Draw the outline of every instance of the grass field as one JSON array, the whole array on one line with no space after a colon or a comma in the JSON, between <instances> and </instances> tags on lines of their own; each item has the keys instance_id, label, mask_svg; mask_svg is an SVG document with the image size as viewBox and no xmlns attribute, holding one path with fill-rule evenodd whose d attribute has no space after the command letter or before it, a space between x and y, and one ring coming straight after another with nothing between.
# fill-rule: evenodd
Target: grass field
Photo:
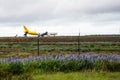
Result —
<instances>
[{"instance_id":1,"label":"grass field","mask_svg":"<svg viewBox=\"0 0 120 80\"><path fill-rule=\"evenodd\" d=\"M37 39L38 41L37 37L4 37L2 38L1 36L0 41L0 58L12 57L17 56L22 58L30 56L37 56L38 48ZM80 36L80 52L83 53L89 52L102 53L112 53L119 54L120 50L120 36ZM65 54L74 53L78 53L78 37L76 36L58 36L56 37L43 37L39 38L40 45L39 43L39 45L40 55L53 54L57 54L61 53Z\"/></svg>"},{"instance_id":2,"label":"grass field","mask_svg":"<svg viewBox=\"0 0 120 80\"><path fill-rule=\"evenodd\" d=\"M78 37L50 37L40 38L39 40L40 42L39 47L40 55L39 57L37 53L38 49L37 38L0 38L0 80L119 80L120 78L120 51L120 41L119 36L115 37L96 37L92 36L94 37L80 37L80 54L78 54Z\"/></svg>"},{"instance_id":3,"label":"grass field","mask_svg":"<svg viewBox=\"0 0 120 80\"><path fill-rule=\"evenodd\" d=\"M24 58L30 56L37 56L38 49L37 42L0 42L0 58L4 58L17 56L21 58ZM76 53L74 54L78 53L78 43L76 42L40 42L39 49L40 55L55 54L61 54L59 53L67 54ZM89 52L102 53L112 53L119 54L120 50L120 42L80 42L80 52L83 53Z\"/></svg>"},{"instance_id":4,"label":"grass field","mask_svg":"<svg viewBox=\"0 0 120 80\"><path fill-rule=\"evenodd\" d=\"M120 72L88 72L90 71L82 72L71 72L67 73L61 72L54 72L56 73L51 72L45 73L41 73L34 71L33 72L33 73L18 75L17 75L3 79L4 78L0 78L0 80L120 80Z\"/></svg>"},{"instance_id":5,"label":"grass field","mask_svg":"<svg viewBox=\"0 0 120 80\"><path fill-rule=\"evenodd\" d=\"M120 80L120 75L119 77L120 73L120 72L112 72L114 73L110 72L73 72L67 73L57 72L59 73L55 73L49 74L51 73L47 74L41 74L43 75L39 74L34 74L33 77L34 80Z\"/></svg>"}]
</instances>

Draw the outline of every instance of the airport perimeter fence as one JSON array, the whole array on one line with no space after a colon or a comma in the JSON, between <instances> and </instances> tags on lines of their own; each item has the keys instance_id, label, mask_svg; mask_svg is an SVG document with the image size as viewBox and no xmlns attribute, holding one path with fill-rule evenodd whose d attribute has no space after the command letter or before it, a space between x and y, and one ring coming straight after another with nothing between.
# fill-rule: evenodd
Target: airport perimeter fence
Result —
<instances>
[{"instance_id":1,"label":"airport perimeter fence","mask_svg":"<svg viewBox=\"0 0 120 80\"><path fill-rule=\"evenodd\" d=\"M54 37L36 38L31 37L25 38L24 37L18 38L1 38L0 41L0 58L8 57L21 56L19 57L35 56L39 55L54 54L76 54L93 52L96 53L115 53L119 54L120 52L120 37L97 37L79 37L81 36L73 37L69 37L65 36L63 37Z\"/></svg>"}]
</instances>

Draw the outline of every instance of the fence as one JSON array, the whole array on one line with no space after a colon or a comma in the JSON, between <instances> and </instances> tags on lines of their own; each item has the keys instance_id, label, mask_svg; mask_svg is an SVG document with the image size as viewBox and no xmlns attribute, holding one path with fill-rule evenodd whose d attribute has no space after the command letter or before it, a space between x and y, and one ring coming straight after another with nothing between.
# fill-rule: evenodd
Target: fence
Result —
<instances>
[{"instance_id":1,"label":"fence","mask_svg":"<svg viewBox=\"0 0 120 80\"><path fill-rule=\"evenodd\" d=\"M77 53L86 53L90 52L101 53L115 53L119 54L120 50L120 37L92 37L94 36L90 37L71 37L65 36L67 37L49 37L39 38L39 51L38 48L38 38L29 37L27 38L22 37L16 38L1 38L0 41L0 58L12 57L17 56L22 57L20 58L31 56L37 56L38 54L38 50L40 55L53 54L53 55L56 54L64 54L68 53L66 54Z\"/></svg>"}]
</instances>

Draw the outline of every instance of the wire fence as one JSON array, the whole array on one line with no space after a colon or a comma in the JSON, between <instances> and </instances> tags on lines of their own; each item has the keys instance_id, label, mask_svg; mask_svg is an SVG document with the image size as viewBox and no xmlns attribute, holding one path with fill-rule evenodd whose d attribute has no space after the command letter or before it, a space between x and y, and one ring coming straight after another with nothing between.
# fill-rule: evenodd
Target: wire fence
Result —
<instances>
[{"instance_id":1,"label":"wire fence","mask_svg":"<svg viewBox=\"0 0 120 80\"><path fill-rule=\"evenodd\" d=\"M83 42L84 36L83 38L79 37L47 37L43 38L39 38L40 39L38 41L38 38L13 38L14 39L8 38L4 38L2 39L1 37L0 44L0 58L2 58L18 56L22 58L30 56L34 56L50 54L67 54L65 53L69 54L74 53L76 54L93 52L96 53L115 53L119 54L120 50L120 44L119 40L117 41L116 37L113 38L113 41L109 41L105 40L106 39L104 37L104 41L99 41L99 38L98 41L96 37L95 40L93 36L93 40L94 39L92 42L92 38L89 38L89 41L85 41L85 39ZM86 39L88 40L88 36ZM110 37L109 39L112 40ZM116 41L114 40L116 39ZM39 43L37 42L39 41ZM107 39L109 38L106 38Z\"/></svg>"}]
</instances>

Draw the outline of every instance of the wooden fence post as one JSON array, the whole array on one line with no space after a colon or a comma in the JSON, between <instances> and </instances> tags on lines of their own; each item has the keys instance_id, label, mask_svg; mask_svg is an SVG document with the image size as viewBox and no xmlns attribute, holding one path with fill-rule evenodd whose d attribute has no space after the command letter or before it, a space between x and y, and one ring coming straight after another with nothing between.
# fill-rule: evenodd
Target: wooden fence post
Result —
<instances>
[{"instance_id":1,"label":"wooden fence post","mask_svg":"<svg viewBox=\"0 0 120 80\"><path fill-rule=\"evenodd\" d=\"M78 54L80 54L80 33L79 31L78 40Z\"/></svg>"},{"instance_id":2,"label":"wooden fence post","mask_svg":"<svg viewBox=\"0 0 120 80\"><path fill-rule=\"evenodd\" d=\"M40 55L39 52L39 35L37 39L38 49L38 57Z\"/></svg>"}]
</instances>

